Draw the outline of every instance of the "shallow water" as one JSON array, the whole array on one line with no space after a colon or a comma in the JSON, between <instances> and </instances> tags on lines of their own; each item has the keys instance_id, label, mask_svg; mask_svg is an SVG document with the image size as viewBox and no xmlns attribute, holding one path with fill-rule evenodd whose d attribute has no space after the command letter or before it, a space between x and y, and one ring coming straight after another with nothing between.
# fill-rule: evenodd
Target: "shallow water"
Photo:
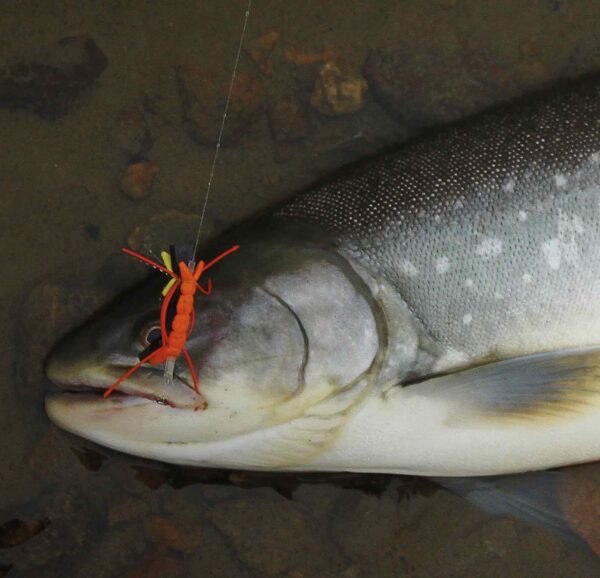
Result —
<instances>
[{"instance_id":1,"label":"shallow water","mask_svg":"<svg viewBox=\"0 0 600 578\"><path fill-rule=\"evenodd\" d=\"M246 2L182 1L177 3L37 1L2 2L0 22L0 61L19 59L66 36L88 34L105 54L109 64L98 80L70 103L65 114L41 114L24 108L0 109L0 209L3 259L0 406L1 503L0 576L272 576L279 577L496 576L591 576L600 573L598 559L584 546L564 543L548 532L513 519L492 517L426 481L392 476L272 476L172 468L128 457L83 442L51 426L43 411L43 394L50 386L40 370L46 353L59 336L139 277L140 272L118 258L118 248L132 241L146 251L189 239L195 220L185 215L199 212L214 147L192 140L182 121L182 101L175 70L191 63L227 79L231 70ZM278 202L344 164L379 151L420 131L422 127L461 116L559 79L600 68L599 5L584 1L483 2L478 0L280 2L255 0L245 45L249 51L272 31L279 33L265 72L245 52L241 66L262 80L266 105L292 93L308 108L307 135L296 143L276 143L264 112L221 152L208 215L207 232L216 232ZM380 95L385 87L371 80L365 107L358 112L337 117L324 116L308 105L320 59L334 56L360 71L366 58L378 49L391 58L396 109ZM141 142L147 128L153 145L145 154L159 169L149 196L136 202L121 192L118 183Z\"/></svg>"}]
</instances>

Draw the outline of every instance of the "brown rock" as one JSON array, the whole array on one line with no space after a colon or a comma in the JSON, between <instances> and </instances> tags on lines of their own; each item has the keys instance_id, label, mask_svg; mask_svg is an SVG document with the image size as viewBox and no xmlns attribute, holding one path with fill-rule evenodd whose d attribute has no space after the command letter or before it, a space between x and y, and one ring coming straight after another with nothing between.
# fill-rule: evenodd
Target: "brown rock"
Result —
<instances>
[{"instance_id":1,"label":"brown rock","mask_svg":"<svg viewBox=\"0 0 600 578\"><path fill-rule=\"evenodd\" d=\"M397 544L402 557L410 567L419 570L419 576L539 576L555 578L572 575L572 568L577 568L579 576L591 576L596 574L590 571L590 560L570 545L565 543L555 534L510 517L494 517L469 504L461 498L438 492L428 499L418 515L400 533Z\"/></svg>"},{"instance_id":2,"label":"brown rock","mask_svg":"<svg viewBox=\"0 0 600 578\"><path fill-rule=\"evenodd\" d=\"M119 114L117 127L113 135L113 142L116 147L127 155L132 156L143 155L149 152L153 144L152 136L145 116L141 108L136 106L132 106L124 109Z\"/></svg>"},{"instance_id":3,"label":"brown rock","mask_svg":"<svg viewBox=\"0 0 600 578\"><path fill-rule=\"evenodd\" d=\"M206 524L204 534L204 541L202 547L191 553L187 557L189 562L188 571L188 576L192 577L211 578L221 578L225 577L238 578L251 578L256 576L241 564L224 537L213 527L209 524Z\"/></svg>"},{"instance_id":4,"label":"brown rock","mask_svg":"<svg viewBox=\"0 0 600 578\"><path fill-rule=\"evenodd\" d=\"M156 516L147 520L144 525L145 533L148 539L152 542L158 545L163 545L173 550L182 552L193 551L201 547L203 542L203 530L201 525L196 522L184 519L170 520L163 517Z\"/></svg>"},{"instance_id":5,"label":"brown rock","mask_svg":"<svg viewBox=\"0 0 600 578\"><path fill-rule=\"evenodd\" d=\"M335 541L349 558L358 562L381 561L387 551L394 547L401 527L398 504L396 496L385 494L381 497L355 492L346 492L337 507L337 511L332 523L332 534Z\"/></svg>"},{"instance_id":6,"label":"brown rock","mask_svg":"<svg viewBox=\"0 0 600 578\"><path fill-rule=\"evenodd\" d=\"M203 514L206 507L202 491L202 486L198 484L194 484L164 494L161 501L161 508L164 513L170 517L179 517L184 516L189 519L190 518L199 517Z\"/></svg>"},{"instance_id":7,"label":"brown rock","mask_svg":"<svg viewBox=\"0 0 600 578\"><path fill-rule=\"evenodd\" d=\"M14 547L27 541L41 532L50 524L50 520L46 518L26 521L18 519L13 519L0 524L0 549L5 549Z\"/></svg>"},{"instance_id":8,"label":"brown rock","mask_svg":"<svg viewBox=\"0 0 600 578\"><path fill-rule=\"evenodd\" d=\"M166 467L160 467L155 468L147 467L134 466L133 469L135 472L134 476L135 480L142 484L144 486L153 490L157 489L163 485L168 483L168 471Z\"/></svg>"},{"instance_id":9,"label":"brown rock","mask_svg":"<svg viewBox=\"0 0 600 578\"><path fill-rule=\"evenodd\" d=\"M308 115L306 108L296 96L289 94L275 101L269 108L267 112L273 137L276 142L292 142L301 140L307 136L310 129L310 125Z\"/></svg>"},{"instance_id":10,"label":"brown rock","mask_svg":"<svg viewBox=\"0 0 600 578\"><path fill-rule=\"evenodd\" d=\"M311 99L311 105L323 114L332 115L350 114L358 111L364 106L368 87L367 82L360 74L343 65L331 61L326 63L319 69Z\"/></svg>"},{"instance_id":11,"label":"brown rock","mask_svg":"<svg viewBox=\"0 0 600 578\"><path fill-rule=\"evenodd\" d=\"M144 561L138 566L132 569L126 574L126 578L166 578L164 577L175 578L186 576L185 565L181 560L172 557L164 556L157 556Z\"/></svg>"},{"instance_id":12,"label":"brown rock","mask_svg":"<svg viewBox=\"0 0 600 578\"><path fill-rule=\"evenodd\" d=\"M26 510L37 510L41 515L37 522L22 528L20 534L21 538L18 553L19 567L24 569L45 567L64 555L69 557L77 555L89 538L89 520L93 513L91 505L72 491L62 491L51 496L36 500L30 504L21 507ZM28 539L22 540L28 534Z\"/></svg>"},{"instance_id":13,"label":"brown rock","mask_svg":"<svg viewBox=\"0 0 600 578\"><path fill-rule=\"evenodd\" d=\"M539 40L531 38L524 42L520 46L520 51L522 55L527 58L535 57L539 57L542 51L542 47Z\"/></svg>"},{"instance_id":14,"label":"brown rock","mask_svg":"<svg viewBox=\"0 0 600 578\"><path fill-rule=\"evenodd\" d=\"M52 47L41 49L35 55L13 58L11 63L0 69L0 108L28 108L43 116L57 117L67 112L69 106L80 92L91 85L102 74L108 63L104 54L90 37L83 35L63 38Z\"/></svg>"},{"instance_id":15,"label":"brown rock","mask_svg":"<svg viewBox=\"0 0 600 578\"><path fill-rule=\"evenodd\" d=\"M186 128L191 137L202 144L216 144L230 84L229 71L215 71L195 66L182 66L176 71L183 104L183 115ZM222 142L226 144L233 144L239 137L258 117L263 107L263 86L259 76L247 71L238 70L232 90L227 119L225 124Z\"/></svg>"},{"instance_id":16,"label":"brown rock","mask_svg":"<svg viewBox=\"0 0 600 578\"><path fill-rule=\"evenodd\" d=\"M140 498L126 496L117 499L110 507L107 516L107 523L110 528L120 524L137 520L145 516L150 510L148 503Z\"/></svg>"},{"instance_id":17,"label":"brown rock","mask_svg":"<svg viewBox=\"0 0 600 578\"><path fill-rule=\"evenodd\" d=\"M125 575L128 570L133 568L140 560L148 548L143 535L138 525L132 524L112 529L96 538L81 558L79 563L69 575L78 578L112 578Z\"/></svg>"},{"instance_id":18,"label":"brown rock","mask_svg":"<svg viewBox=\"0 0 600 578\"><path fill-rule=\"evenodd\" d=\"M271 30L262 34L256 41L251 48L246 51L253 60L265 75L270 76L272 73L272 66L271 55L280 35L279 31Z\"/></svg>"},{"instance_id":19,"label":"brown rock","mask_svg":"<svg viewBox=\"0 0 600 578\"><path fill-rule=\"evenodd\" d=\"M127 241L129 248L147 255L153 251L157 254L171 244L177 246L179 256L187 257L181 249L190 244L195 235L198 224L199 214L174 210L170 210L154 215L147 221L135 227L129 235ZM204 223L204 234L209 237L213 232L210 221Z\"/></svg>"},{"instance_id":20,"label":"brown rock","mask_svg":"<svg viewBox=\"0 0 600 578\"><path fill-rule=\"evenodd\" d=\"M82 482L86 476L86 468L81 466L81 462L74 459L71 449L71 441L67 434L50 424L36 442L27 459L28 466L40 482L50 484L76 484Z\"/></svg>"},{"instance_id":21,"label":"brown rock","mask_svg":"<svg viewBox=\"0 0 600 578\"><path fill-rule=\"evenodd\" d=\"M277 495L273 494L267 497L255 496L218 503L209 510L209 516L217 526L231 541L240 559L261 576L273 576L294 570L301 572L308 576L330 576L342 570L345 564L343 558L335 546L328 538L323 528L319 527L303 509Z\"/></svg>"},{"instance_id":22,"label":"brown rock","mask_svg":"<svg viewBox=\"0 0 600 578\"><path fill-rule=\"evenodd\" d=\"M108 294L96 287L87 287L79 286L69 287L44 281L33 288L23 304L19 315L21 319L17 336L17 366L19 394L26 401L38 404L41 398L40 385L45 383L43 368L45 360L55 342L70 329L81 323L108 300Z\"/></svg>"},{"instance_id":23,"label":"brown rock","mask_svg":"<svg viewBox=\"0 0 600 578\"><path fill-rule=\"evenodd\" d=\"M571 526L589 545L596 554L600 557L600 481L577 472L565 472L558 487L558 497L561 508L567 520Z\"/></svg>"},{"instance_id":24,"label":"brown rock","mask_svg":"<svg viewBox=\"0 0 600 578\"><path fill-rule=\"evenodd\" d=\"M159 168L154 163L147 161L133 163L128 165L123 176L122 176L120 185L121 191L129 197L135 200L140 200L146 198L150 192L155 178Z\"/></svg>"},{"instance_id":25,"label":"brown rock","mask_svg":"<svg viewBox=\"0 0 600 578\"><path fill-rule=\"evenodd\" d=\"M303 66L321 62L325 62L339 59L341 55L340 51L337 47L325 47L322 51L316 52L307 52L299 49L291 48L286 49L284 52L285 59L289 62L296 65Z\"/></svg>"}]
</instances>

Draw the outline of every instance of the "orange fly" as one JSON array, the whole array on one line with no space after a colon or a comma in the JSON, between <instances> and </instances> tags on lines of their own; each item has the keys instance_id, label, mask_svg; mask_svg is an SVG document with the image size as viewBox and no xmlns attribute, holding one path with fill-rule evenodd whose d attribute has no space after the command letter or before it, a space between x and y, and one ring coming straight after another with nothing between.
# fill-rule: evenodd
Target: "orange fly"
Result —
<instances>
[{"instance_id":1,"label":"orange fly","mask_svg":"<svg viewBox=\"0 0 600 578\"><path fill-rule=\"evenodd\" d=\"M192 260L187 264L181 260L178 264L173 247L170 253L162 252L164 266L140 254L125 248L122 251L153 267L172 278L163 290L163 299L160 315L160 337L152 342L149 347L139 355L140 361L117 379L103 394L106 399L116 388L146 363L155 364L165 363L165 382L168 386L172 381L176 359L183 354L190 370L195 391L199 394L198 378L190 356L184 346L193 329L195 321L195 313L194 298L197 290L208 296L212 290L212 284L209 278L206 289L198 283L203 273L225 257L239 249L239 245L235 245L207 263L201 261L196 264Z\"/></svg>"}]
</instances>

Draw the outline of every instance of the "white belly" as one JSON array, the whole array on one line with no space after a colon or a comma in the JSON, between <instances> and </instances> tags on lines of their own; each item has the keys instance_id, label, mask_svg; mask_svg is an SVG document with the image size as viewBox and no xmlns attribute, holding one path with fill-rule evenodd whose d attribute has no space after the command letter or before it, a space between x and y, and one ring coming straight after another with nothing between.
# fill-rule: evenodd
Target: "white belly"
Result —
<instances>
[{"instance_id":1,"label":"white belly","mask_svg":"<svg viewBox=\"0 0 600 578\"><path fill-rule=\"evenodd\" d=\"M600 460L600 403L592 405L583 412L558 417L512 418L469 420L465 423L453 416L449 407L442 402L422 397L408 389L396 391L386 399L375 395L350 419L332 446L315 460L300 469L361 471L436 476L494 475L544 469L591 461Z\"/></svg>"}]
</instances>

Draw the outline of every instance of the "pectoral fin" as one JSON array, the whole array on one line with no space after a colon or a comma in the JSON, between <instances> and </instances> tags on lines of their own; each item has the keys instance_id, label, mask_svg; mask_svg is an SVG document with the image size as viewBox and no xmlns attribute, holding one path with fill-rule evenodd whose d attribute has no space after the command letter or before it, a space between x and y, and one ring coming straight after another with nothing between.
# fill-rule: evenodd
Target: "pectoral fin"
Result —
<instances>
[{"instance_id":1,"label":"pectoral fin","mask_svg":"<svg viewBox=\"0 0 600 578\"><path fill-rule=\"evenodd\" d=\"M235 456L235 466L253 469L283 469L301 466L319 454L335 440L338 432L346 421L349 415L363 397L369 386L366 378L341 391L331 395L322 401L306 409L303 414L289 421L245 435L246 441L243 456Z\"/></svg>"},{"instance_id":2,"label":"pectoral fin","mask_svg":"<svg viewBox=\"0 0 600 578\"><path fill-rule=\"evenodd\" d=\"M600 462L583 466L554 471L549 471L497 477L465 478L435 478L436 482L453 492L464 497L472 503L495 515L510 515L532 524L549 530L569 540L585 541L597 555L600 555L600 518L597 514L600 510Z\"/></svg>"},{"instance_id":3,"label":"pectoral fin","mask_svg":"<svg viewBox=\"0 0 600 578\"><path fill-rule=\"evenodd\" d=\"M568 539L575 539L577 535L572 529L560 507L558 492L560 472L547 471L496 477L438 478L433 478L437 483L493 515L510 515L537 526L545 528Z\"/></svg>"},{"instance_id":4,"label":"pectoral fin","mask_svg":"<svg viewBox=\"0 0 600 578\"><path fill-rule=\"evenodd\" d=\"M503 418L526 420L548 418L560 418L597 412L600 407L600 347L581 350L574 350L536 354L485 365L411 385L406 388L407 394L414 387L414 394L442 401L449 407L450 419Z\"/></svg>"}]
</instances>

